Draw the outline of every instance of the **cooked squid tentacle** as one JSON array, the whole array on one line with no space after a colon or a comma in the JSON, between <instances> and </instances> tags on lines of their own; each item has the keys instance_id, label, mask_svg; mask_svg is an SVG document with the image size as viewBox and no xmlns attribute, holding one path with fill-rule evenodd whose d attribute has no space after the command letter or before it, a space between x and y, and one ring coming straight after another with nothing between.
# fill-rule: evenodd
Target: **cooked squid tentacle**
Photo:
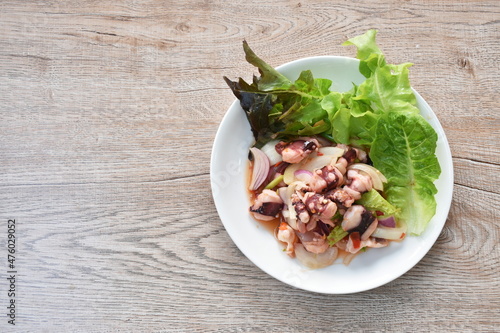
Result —
<instances>
[{"instance_id":1,"label":"cooked squid tentacle","mask_svg":"<svg viewBox=\"0 0 500 333\"><path fill-rule=\"evenodd\" d=\"M315 229L319 220L334 227L334 225L331 219L335 214L337 210L337 205L332 201L323 195L313 192L306 192L301 194L299 189L292 196L292 202L297 218L297 230L304 232Z\"/></svg>"},{"instance_id":2,"label":"cooked squid tentacle","mask_svg":"<svg viewBox=\"0 0 500 333\"><path fill-rule=\"evenodd\" d=\"M282 156L284 162L293 163L299 163L305 158L318 149L319 145L318 141L313 138L306 138L304 139L298 140L290 142L286 142L282 141L276 144L275 148L278 153Z\"/></svg>"},{"instance_id":3,"label":"cooked squid tentacle","mask_svg":"<svg viewBox=\"0 0 500 333\"><path fill-rule=\"evenodd\" d=\"M337 210L337 205L333 202L324 196L323 195L311 192L308 192L305 196L305 204L307 208L310 212L318 217L322 221L329 224L331 223L331 219L335 214Z\"/></svg>"},{"instance_id":4,"label":"cooked squid tentacle","mask_svg":"<svg viewBox=\"0 0 500 333\"><path fill-rule=\"evenodd\" d=\"M281 210L282 210L284 205L282 200L279 196L275 191L264 189L257 197L254 203L250 208L250 210L253 214L255 218L262 220L272 220L276 218Z\"/></svg>"},{"instance_id":5,"label":"cooked squid tentacle","mask_svg":"<svg viewBox=\"0 0 500 333\"><path fill-rule=\"evenodd\" d=\"M299 228L299 232L303 232L315 230L317 226L319 220L318 216L314 215L312 215L310 221L305 226L305 230L304 230L301 228Z\"/></svg>"},{"instance_id":6,"label":"cooked squid tentacle","mask_svg":"<svg viewBox=\"0 0 500 333\"><path fill-rule=\"evenodd\" d=\"M308 223L310 220L310 215L305 204L295 192L293 195L292 193L292 204L295 210L297 216L297 220L301 221L303 223Z\"/></svg>"},{"instance_id":7,"label":"cooked squid tentacle","mask_svg":"<svg viewBox=\"0 0 500 333\"><path fill-rule=\"evenodd\" d=\"M362 163L367 163L368 161L368 156L366 152L358 148L352 148L356 151L357 159Z\"/></svg>"},{"instance_id":8,"label":"cooked squid tentacle","mask_svg":"<svg viewBox=\"0 0 500 333\"><path fill-rule=\"evenodd\" d=\"M343 156L341 157L345 159L348 165L354 163L357 157L357 152L354 148L348 147Z\"/></svg>"},{"instance_id":9,"label":"cooked squid tentacle","mask_svg":"<svg viewBox=\"0 0 500 333\"><path fill-rule=\"evenodd\" d=\"M362 193L369 191L373 188L372 180L370 176L362 174L356 170L352 169L347 171L348 184L342 188L348 193L356 200L360 199Z\"/></svg>"},{"instance_id":10,"label":"cooked squid tentacle","mask_svg":"<svg viewBox=\"0 0 500 333\"><path fill-rule=\"evenodd\" d=\"M338 159L334 166L344 175L345 175L347 171L347 167L352 164L357 160L361 162L366 163L368 159L366 152L358 148L352 148L342 144L337 145L337 147L343 149L345 151L342 157Z\"/></svg>"},{"instance_id":11,"label":"cooked squid tentacle","mask_svg":"<svg viewBox=\"0 0 500 333\"><path fill-rule=\"evenodd\" d=\"M289 256L294 257L294 246L298 239L294 230L286 223L282 222L279 227L276 235L277 239L287 244L285 251Z\"/></svg>"},{"instance_id":12,"label":"cooked squid tentacle","mask_svg":"<svg viewBox=\"0 0 500 333\"><path fill-rule=\"evenodd\" d=\"M312 177L310 187L316 192L321 192L329 190L341 185L345 181L342 172L336 167L331 165L327 165L320 169L315 170Z\"/></svg>"},{"instance_id":13,"label":"cooked squid tentacle","mask_svg":"<svg viewBox=\"0 0 500 333\"><path fill-rule=\"evenodd\" d=\"M342 225L342 229L350 233L357 232L362 236L369 228L373 234L373 232L376 227L371 230L370 226L377 220L370 211L366 210L362 205L353 205L346 211L343 217Z\"/></svg>"},{"instance_id":14,"label":"cooked squid tentacle","mask_svg":"<svg viewBox=\"0 0 500 333\"><path fill-rule=\"evenodd\" d=\"M354 199L346 190L339 188L333 190L328 192L326 195L327 198L336 203L340 206L347 208L351 207L355 200Z\"/></svg>"}]
</instances>

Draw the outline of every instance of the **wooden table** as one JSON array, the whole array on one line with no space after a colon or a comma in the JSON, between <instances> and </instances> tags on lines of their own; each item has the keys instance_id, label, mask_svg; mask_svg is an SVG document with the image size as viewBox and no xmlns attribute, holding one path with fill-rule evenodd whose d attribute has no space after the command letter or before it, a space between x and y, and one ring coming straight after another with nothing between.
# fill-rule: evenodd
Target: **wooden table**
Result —
<instances>
[{"instance_id":1,"label":"wooden table","mask_svg":"<svg viewBox=\"0 0 500 333\"><path fill-rule=\"evenodd\" d=\"M0 3L0 194L1 240L0 331L65 332L159 331L192 332L451 331L459 332L500 331L500 224L500 122L499 109L500 3L492 1L260 1L150 1L130 0L126 1L9 1ZM431 105L445 129L452 150L455 173L454 197L448 220L436 244L419 264L399 279L369 292L338 296L317 294L294 289L266 275L241 254L228 236L218 216L211 197L209 167L212 144L219 123L234 98L221 76L249 78L256 70L244 62L240 41L246 38L257 52L274 66L305 56L332 55L354 56L353 47L340 47L340 43L371 28L379 29L378 42L391 63L412 62L411 83ZM15 297L9 297L8 220L15 219ZM9 299L15 299L15 326L8 324Z\"/></svg>"}]
</instances>

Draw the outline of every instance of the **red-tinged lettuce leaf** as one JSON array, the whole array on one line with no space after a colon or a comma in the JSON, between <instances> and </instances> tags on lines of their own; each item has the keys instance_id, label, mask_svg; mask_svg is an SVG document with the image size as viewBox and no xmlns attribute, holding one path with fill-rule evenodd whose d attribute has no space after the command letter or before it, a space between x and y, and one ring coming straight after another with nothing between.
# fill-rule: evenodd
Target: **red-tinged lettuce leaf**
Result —
<instances>
[{"instance_id":1,"label":"red-tinged lettuce leaf","mask_svg":"<svg viewBox=\"0 0 500 333\"><path fill-rule=\"evenodd\" d=\"M232 81L225 77L226 82L240 102L241 106L245 112L257 142L262 143L279 135L314 135L329 131L331 127L328 114L321 106L322 99L330 93L331 80L325 79L314 79L311 71L307 70L302 72L297 80L293 83L255 55L246 42L243 43L246 59L258 68L261 76L253 78L252 84L248 84L241 78L237 81Z\"/></svg>"},{"instance_id":2,"label":"red-tinged lettuce leaf","mask_svg":"<svg viewBox=\"0 0 500 333\"><path fill-rule=\"evenodd\" d=\"M240 78L239 81L232 81L225 77L223 77L235 96L240 100L240 104L246 115L250 125L253 135L257 141L266 141L272 137L274 133L281 130L280 124L275 119L279 112L280 104L276 105L276 96L270 93L261 93L253 84L251 85L247 84L244 80Z\"/></svg>"},{"instance_id":3,"label":"red-tinged lettuce leaf","mask_svg":"<svg viewBox=\"0 0 500 333\"><path fill-rule=\"evenodd\" d=\"M293 84L290 80L283 75L277 71L271 66L264 61L255 54L246 41L243 41L243 48L245 53L246 61L258 68L261 76L257 83L257 88L261 91L286 90Z\"/></svg>"}]
</instances>

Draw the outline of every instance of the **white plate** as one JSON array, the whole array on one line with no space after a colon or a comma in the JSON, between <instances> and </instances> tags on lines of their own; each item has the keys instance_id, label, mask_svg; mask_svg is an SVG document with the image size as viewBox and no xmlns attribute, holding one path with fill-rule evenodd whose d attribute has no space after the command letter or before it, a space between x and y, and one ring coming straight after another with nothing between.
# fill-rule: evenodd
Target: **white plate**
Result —
<instances>
[{"instance_id":1,"label":"white plate","mask_svg":"<svg viewBox=\"0 0 500 333\"><path fill-rule=\"evenodd\" d=\"M437 155L442 171L440 178L435 183L439 191L436 196L437 204L437 212L422 235L415 237L408 237L401 243L392 242L387 248L373 249L359 255L347 267L340 263L322 269L314 270L307 269L295 259L291 259L282 251L283 247L268 230L250 216L248 209L250 205L249 196L246 188L247 178L248 149L254 141L246 117L237 99L231 106L222 120L215 139L211 159L211 184L214 201L222 222L229 235L244 255L262 270L277 279L292 286L310 291L331 294L345 294L365 291L385 284L401 276L419 262L434 244L444 225L450 208L453 186L453 170L451 154L445 134L435 114L419 94L415 92L421 113L438 133ZM333 81L331 90L346 91L352 87L352 82L359 84L365 80L358 70L359 60L351 58L328 56L299 59L276 68L283 74L294 81L302 70L310 69L316 78L327 78Z\"/></svg>"}]
</instances>

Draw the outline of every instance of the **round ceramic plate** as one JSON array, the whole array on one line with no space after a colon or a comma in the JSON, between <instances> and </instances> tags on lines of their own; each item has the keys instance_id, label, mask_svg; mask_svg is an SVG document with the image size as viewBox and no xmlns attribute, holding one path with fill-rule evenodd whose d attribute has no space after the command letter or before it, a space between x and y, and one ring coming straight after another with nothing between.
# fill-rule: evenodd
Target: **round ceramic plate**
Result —
<instances>
[{"instance_id":1,"label":"round ceramic plate","mask_svg":"<svg viewBox=\"0 0 500 333\"><path fill-rule=\"evenodd\" d=\"M322 269L312 270L305 267L296 260L289 257L283 252L283 245L276 240L272 233L251 217L248 210L250 205L247 183L248 151L253 142L253 137L245 115L237 100L233 103L223 118L215 138L211 159L211 184L214 201L222 222L229 235L243 254L262 270L277 279L292 286L309 291L332 294L344 294L365 291L385 284L401 276L419 262L434 244L445 223L451 203L453 184L453 170L451 154L444 131L432 110L419 94L415 92L419 108L422 114L438 133L437 155L442 171L440 178L435 182L438 192L436 196L437 204L437 212L423 233L417 237L407 237L403 242L392 242L388 247L370 250L357 256L348 266L338 263ZM359 84L366 79L358 72L359 60L351 58L331 56L322 56L300 59L281 66L276 69L292 80L296 79L302 70L310 69L315 77L331 79L333 83L330 89L336 91L347 91L352 87L352 83Z\"/></svg>"}]
</instances>

